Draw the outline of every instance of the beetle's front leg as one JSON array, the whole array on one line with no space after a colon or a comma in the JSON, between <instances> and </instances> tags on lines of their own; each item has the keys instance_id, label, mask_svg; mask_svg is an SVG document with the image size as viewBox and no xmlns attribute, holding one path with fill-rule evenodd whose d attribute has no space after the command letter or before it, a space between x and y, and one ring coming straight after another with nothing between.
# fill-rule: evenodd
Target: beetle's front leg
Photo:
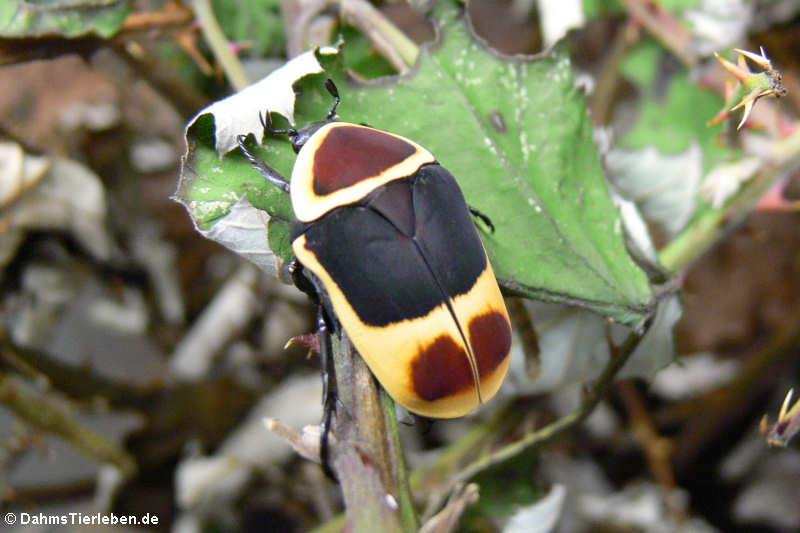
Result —
<instances>
[{"instance_id":1,"label":"beetle's front leg","mask_svg":"<svg viewBox=\"0 0 800 533\"><path fill-rule=\"evenodd\" d=\"M242 135L237 136L237 142L241 151L256 170L268 181L286 193L290 193L290 182L274 168L259 159L247 148L245 142L248 136Z\"/></svg>"},{"instance_id":2,"label":"beetle's front leg","mask_svg":"<svg viewBox=\"0 0 800 533\"><path fill-rule=\"evenodd\" d=\"M491 233L495 233L495 228L490 218L485 214L479 210L471 206L468 206L470 213L474 216L481 219L489 228Z\"/></svg>"}]
</instances>

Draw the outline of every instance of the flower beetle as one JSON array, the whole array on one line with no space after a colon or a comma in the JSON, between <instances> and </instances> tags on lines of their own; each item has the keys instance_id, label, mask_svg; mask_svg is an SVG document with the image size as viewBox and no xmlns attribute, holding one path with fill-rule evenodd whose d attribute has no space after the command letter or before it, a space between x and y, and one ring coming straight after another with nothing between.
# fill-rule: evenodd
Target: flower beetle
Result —
<instances>
[{"instance_id":1,"label":"flower beetle","mask_svg":"<svg viewBox=\"0 0 800 533\"><path fill-rule=\"evenodd\" d=\"M268 112L261 118L266 134L287 134L297 155L290 181L248 151L241 136L238 143L244 154L267 180L290 194L294 215L290 237L297 261L318 295L327 316L338 320L371 370L393 399L414 413L434 418L451 418L467 414L491 398L500 387L510 362L511 329L508 314L492 269L461 191L453 176L425 148L401 136L364 126L334 120L340 95L330 79L325 85L335 100L327 118L298 129L273 129Z\"/></svg>"}]
</instances>

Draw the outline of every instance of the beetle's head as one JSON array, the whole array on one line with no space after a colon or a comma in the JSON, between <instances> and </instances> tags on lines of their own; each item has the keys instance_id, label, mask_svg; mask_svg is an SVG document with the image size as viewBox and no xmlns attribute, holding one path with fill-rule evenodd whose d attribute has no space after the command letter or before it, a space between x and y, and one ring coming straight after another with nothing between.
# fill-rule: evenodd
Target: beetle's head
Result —
<instances>
[{"instance_id":1,"label":"beetle's head","mask_svg":"<svg viewBox=\"0 0 800 533\"><path fill-rule=\"evenodd\" d=\"M313 134L317 132L320 128L329 123L335 121L331 118L327 118L327 119L310 123L298 129L292 129L287 132L290 141L295 152L298 153L303 146Z\"/></svg>"},{"instance_id":2,"label":"beetle's head","mask_svg":"<svg viewBox=\"0 0 800 533\"><path fill-rule=\"evenodd\" d=\"M286 131L292 144L294 151L298 153L307 140L323 126L331 122L335 121L336 112L340 99L337 87L331 79L327 79L324 86L333 98L333 104L324 120L310 123L299 129L293 129Z\"/></svg>"},{"instance_id":3,"label":"beetle's head","mask_svg":"<svg viewBox=\"0 0 800 533\"><path fill-rule=\"evenodd\" d=\"M290 141L295 152L298 153L308 139L322 127L327 124L335 121L336 112L340 99L338 90L332 80L328 79L325 84L326 88L334 100L332 105L325 119L320 121L312 122L298 129L293 128L283 129L273 128L269 111L267 113L259 115L261 122L265 132L271 134L286 134Z\"/></svg>"}]
</instances>

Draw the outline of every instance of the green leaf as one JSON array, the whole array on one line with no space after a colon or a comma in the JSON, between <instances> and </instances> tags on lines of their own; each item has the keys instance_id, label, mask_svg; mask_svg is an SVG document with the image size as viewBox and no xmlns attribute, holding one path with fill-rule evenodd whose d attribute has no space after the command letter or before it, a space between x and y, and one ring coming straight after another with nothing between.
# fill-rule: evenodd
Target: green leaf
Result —
<instances>
[{"instance_id":1,"label":"green leaf","mask_svg":"<svg viewBox=\"0 0 800 533\"><path fill-rule=\"evenodd\" d=\"M626 11L618 0L583 0L582 4L584 15L587 19L609 14L621 14ZM669 13L679 14L689 9L698 7L702 4L700 0L661 0L658 4L659 8Z\"/></svg>"},{"instance_id":2,"label":"green leaf","mask_svg":"<svg viewBox=\"0 0 800 533\"><path fill-rule=\"evenodd\" d=\"M630 129L622 135L608 159L609 167L615 177L615 183L625 196L636 201L646 217L663 225L668 235L674 236L692 220L706 212L708 206L699 193L702 177L722 163L741 159L740 152L721 143L719 138L723 129L722 123L710 127L706 124L724 105L722 98L713 91L701 87L690 79L687 68L677 70L665 68L666 52L652 39L637 46L622 63L623 74L635 83L642 97L636 120Z\"/></svg>"},{"instance_id":3,"label":"green leaf","mask_svg":"<svg viewBox=\"0 0 800 533\"><path fill-rule=\"evenodd\" d=\"M346 54L344 59L347 67L367 79L373 79L394 74L391 64L381 56L377 52L363 34L351 26L345 26L340 29L340 33L342 37L347 44Z\"/></svg>"},{"instance_id":4,"label":"green leaf","mask_svg":"<svg viewBox=\"0 0 800 533\"><path fill-rule=\"evenodd\" d=\"M13 1L7 0L0 3L0 37L37 37L47 35L62 35L66 37L75 37L93 33L104 38L110 37L118 31L131 9L131 0L41 0Z\"/></svg>"},{"instance_id":5,"label":"green leaf","mask_svg":"<svg viewBox=\"0 0 800 533\"><path fill-rule=\"evenodd\" d=\"M335 80L343 99L338 111L341 120L369 125L406 136L427 147L457 178L469 203L490 217L496 228L495 234L480 231L500 284L521 295L581 305L626 323L636 323L650 312L652 295L645 273L631 260L625 248L619 215L609 195L580 90L574 86L569 58L562 50L537 58L504 58L484 48L467 31L461 8L448 2L439 8L440 44L423 51L413 74L392 83L361 85L347 78L340 54L322 53L316 57L327 71L291 77L281 69L260 83L271 83L271 89L244 91L230 98L225 112L204 110L187 129L188 150L178 193L202 227L214 223L245 192L253 205L283 219L288 219L287 205L235 149L235 135L252 133L261 140L258 112L268 108L277 127L323 119L332 102L322 83L327 76ZM251 141L251 151L288 177L295 157L284 135L266 138L261 148ZM300 98L291 102L277 90L276 75L294 82ZM287 261L289 250L272 250Z\"/></svg>"},{"instance_id":6,"label":"green leaf","mask_svg":"<svg viewBox=\"0 0 800 533\"><path fill-rule=\"evenodd\" d=\"M260 56L267 56L275 54L283 49L285 45L283 22L280 11L280 0L251 0L244 2L240 0L213 0L213 7L219 23L228 38L234 41L249 42L248 54Z\"/></svg>"},{"instance_id":7,"label":"green leaf","mask_svg":"<svg viewBox=\"0 0 800 533\"><path fill-rule=\"evenodd\" d=\"M438 48L423 54L415 76L393 92L403 92L410 102L388 102L378 110L398 124L393 127L369 118L373 125L409 136L427 147L458 178L469 203L489 216L496 226L496 233L482 235L500 283L529 296L584 305L625 322L634 322L644 314L652 296L645 275L630 258L625 249L618 212L611 201L592 136L592 128L581 92L574 86L569 59L563 50L535 59L501 58L484 48L466 32L459 9L448 8L442 15L442 43ZM404 108L413 104L420 111L410 120Z\"/></svg>"},{"instance_id":8,"label":"green leaf","mask_svg":"<svg viewBox=\"0 0 800 533\"><path fill-rule=\"evenodd\" d=\"M187 126L186 135L187 150L182 159L181 174L175 198L187 208L199 232L257 264L261 268L270 272L281 271L276 261L287 261L293 256L289 240L289 223L293 216L288 196L264 180L236 148L238 135L256 134L260 137L263 129L258 114L268 106L290 117L295 107L295 95L291 84L298 79L324 70L315 55L309 52L292 61L279 71L242 91L201 111ZM291 170L293 152L286 142L269 138L257 151L262 158L286 173ZM261 243L265 250L255 250L256 243ZM262 226L259 238L257 224Z\"/></svg>"},{"instance_id":9,"label":"green leaf","mask_svg":"<svg viewBox=\"0 0 800 533\"><path fill-rule=\"evenodd\" d=\"M619 14L624 13L624 9L621 5L618 0L582 0L582 7L585 18L590 19L611 14Z\"/></svg>"},{"instance_id":10,"label":"green leaf","mask_svg":"<svg viewBox=\"0 0 800 533\"><path fill-rule=\"evenodd\" d=\"M664 52L653 40L640 45L624 62L622 68L625 75L636 82L643 97L638 117L632 128L620 138L618 145L623 148L636 149L653 146L666 155L686 151L692 142L699 142L703 155L703 170L707 171L720 161L730 157L731 150L721 146L717 140L723 125L708 127L707 123L725 104L717 93L701 87L689 79L688 69L682 68L666 80L656 80L657 72L664 68L658 63Z\"/></svg>"}]
</instances>

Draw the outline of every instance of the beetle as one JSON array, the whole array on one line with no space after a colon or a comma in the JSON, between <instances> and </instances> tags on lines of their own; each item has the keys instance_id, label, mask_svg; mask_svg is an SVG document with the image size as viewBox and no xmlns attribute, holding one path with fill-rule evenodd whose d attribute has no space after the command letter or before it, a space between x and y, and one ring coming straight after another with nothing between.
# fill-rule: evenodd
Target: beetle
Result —
<instances>
[{"instance_id":1,"label":"beetle","mask_svg":"<svg viewBox=\"0 0 800 533\"><path fill-rule=\"evenodd\" d=\"M326 119L299 128L274 129L268 112L260 116L265 134L287 134L297 155L289 181L247 149L245 135L238 138L241 151L269 182L289 193L295 217L289 234L299 269L294 270L295 283L307 292L316 292L327 318L319 323L323 326L333 318L341 325L376 378L394 400L416 414L436 418L451 418L467 414L491 398L501 386L510 361L511 329L508 314L490 263L470 213L478 215L493 229L489 219L469 207L455 179L427 150L412 140L370 127L336 120L336 109L340 100L337 88L329 78L325 85L334 100Z\"/></svg>"}]
</instances>

